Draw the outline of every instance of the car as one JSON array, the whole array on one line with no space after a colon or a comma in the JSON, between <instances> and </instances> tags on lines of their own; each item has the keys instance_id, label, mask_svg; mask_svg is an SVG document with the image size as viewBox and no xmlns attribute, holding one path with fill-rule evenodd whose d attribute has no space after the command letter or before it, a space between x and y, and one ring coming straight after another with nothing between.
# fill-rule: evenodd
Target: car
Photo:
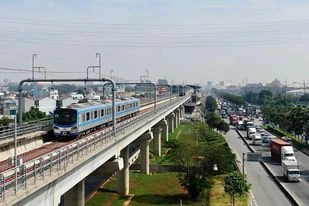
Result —
<instances>
[{"instance_id":1,"label":"car","mask_svg":"<svg viewBox=\"0 0 309 206\"><path fill-rule=\"evenodd\" d=\"M262 141L261 146L266 147L270 147L270 143L271 139L278 138L275 136L271 135L267 135L262 137Z\"/></svg>"}]
</instances>

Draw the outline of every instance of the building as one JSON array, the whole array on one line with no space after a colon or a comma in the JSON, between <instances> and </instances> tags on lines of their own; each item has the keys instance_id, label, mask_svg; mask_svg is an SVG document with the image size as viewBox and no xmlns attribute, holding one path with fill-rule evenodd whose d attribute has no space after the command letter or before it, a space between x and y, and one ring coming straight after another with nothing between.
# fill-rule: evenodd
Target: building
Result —
<instances>
[{"instance_id":1,"label":"building","mask_svg":"<svg viewBox=\"0 0 309 206\"><path fill-rule=\"evenodd\" d=\"M49 93L49 97L52 99L54 99L58 100L59 98L58 90L54 89L50 89Z\"/></svg>"},{"instance_id":2,"label":"building","mask_svg":"<svg viewBox=\"0 0 309 206\"><path fill-rule=\"evenodd\" d=\"M47 115L51 113L55 110L56 107L56 104L57 100L55 99L53 99L49 97L47 97L37 100L36 101L37 108L40 110L38 111L45 112Z\"/></svg>"},{"instance_id":3,"label":"building","mask_svg":"<svg viewBox=\"0 0 309 206\"><path fill-rule=\"evenodd\" d=\"M17 104L15 100L10 98L6 99L2 101L1 110L2 114L6 116L6 115L10 116L8 115L16 115L17 113Z\"/></svg>"},{"instance_id":4,"label":"building","mask_svg":"<svg viewBox=\"0 0 309 206\"><path fill-rule=\"evenodd\" d=\"M60 108L66 108L70 105L76 103L78 103L79 99L75 99L72 97L66 97L62 98L61 97L58 101L57 99L57 106L55 107Z\"/></svg>"}]
</instances>

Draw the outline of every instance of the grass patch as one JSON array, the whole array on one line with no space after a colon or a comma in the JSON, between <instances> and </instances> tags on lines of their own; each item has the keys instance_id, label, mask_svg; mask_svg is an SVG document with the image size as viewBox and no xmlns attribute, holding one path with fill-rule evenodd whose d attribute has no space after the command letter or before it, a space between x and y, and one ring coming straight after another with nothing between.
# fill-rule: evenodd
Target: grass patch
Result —
<instances>
[{"instance_id":1,"label":"grass patch","mask_svg":"<svg viewBox=\"0 0 309 206\"><path fill-rule=\"evenodd\" d=\"M224 191L224 177L226 177L222 175L220 176L213 176L211 179L212 184L213 182L212 188L208 190L206 196L208 200L210 206L218 206L231 205L231 197L227 194ZM235 205L240 206L247 206L248 204L248 195L245 195L241 196L236 196L235 199Z\"/></svg>"},{"instance_id":2,"label":"grass patch","mask_svg":"<svg viewBox=\"0 0 309 206\"><path fill-rule=\"evenodd\" d=\"M130 202L130 206L141 206L148 205L146 206L165 205L180 205L180 200L183 205L200 206L204 200L201 199L194 203L187 198L187 192L179 183L178 176L177 178L178 173L154 173L152 176L130 171L130 193L134 195ZM120 196L117 193L117 183L115 177L112 177L110 181L105 184L86 204L90 206L95 205L119 206L124 204L124 202L130 197ZM211 177L212 187L205 192L205 200L207 204L212 206L231 205L230 196L224 193L224 176L214 176L216 177ZM197 143L197 135L193 125L189 123L190 124L181 124L174 132L169 134L169 140L177 138L178 140L187 144L196 145ZM172 164L162 160L164 160L164 155L169 148L164 147L165 142L162 138L162 156L160 157L154 156L152 152L151 153L150 161L152 165L165 164ZM247 194L242 197L237 197L235 204L239 206L247 205ZM153 149L152 144L150 146L150 152ZM213 138L217 139L217 135ZM214 131L210 131L209 133Z\"/></svg>"},{"instance_id":3,"label":"grass patch","mask_svg":"<svg viewBox=\"0 0 309 206\"><path fill-rule=\"evenodd\" d=\"M231 205L231 199L229 195L224 193L224 176L217 176L211 177L212 187L206 191L206 198L204 204L203 204L201 199L195 202L191 201L187 198L187 193L179 183L177 173L154 173L152 176L130 171L130 193L134 195L130 202L130 206L155 206L162 205L179 206L181 201L183 205L198 206L202 205L219 206ZM86 206L121 206L130 197L119 196L116 191L117 182L114 176L109 182L105 184L103 188L100 188L86 204ZM243 196L235 198L235 205L240 206L248 206L247 195L243 195Z\"/></svg>"},{"instance_id":4,"label":"grass patch","mask_svg":"<svg viewBox=\"0 0 309 206\"><path fill-rule=\"evenodd\" d=\"M154 205L179 205L180 199L184 199L186 197L186 193L180 185L177 177L177 173L155 173L152 175L148 175L137 173L130 173L130 190L134 195L131 201L130 206L134 206L147 205L151 206Z\"/></svg>"}]
</instances>

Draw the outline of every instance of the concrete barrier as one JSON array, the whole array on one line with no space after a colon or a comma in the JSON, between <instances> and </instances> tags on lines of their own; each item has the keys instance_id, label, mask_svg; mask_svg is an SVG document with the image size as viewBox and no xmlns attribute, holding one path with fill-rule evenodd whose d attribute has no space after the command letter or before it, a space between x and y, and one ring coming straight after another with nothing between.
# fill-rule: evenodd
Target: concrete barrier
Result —
<instances>
[{"instance_id":1,"label":"concrete barrier","mask_svg":"<svg viewBox=\"0 0 309 206\"><path fill-rule=\"evenodd\" d=\"M21 154L31 150L35 149L44 145L43 139L43 135L47 134L47 132L45 131L37 131L37 132L20 136L17 137L17 154ZM14 155L14 138L9 138L11 139L0 140L0 161L2 161L6 160Z\"/></svg>"}]
</instances>

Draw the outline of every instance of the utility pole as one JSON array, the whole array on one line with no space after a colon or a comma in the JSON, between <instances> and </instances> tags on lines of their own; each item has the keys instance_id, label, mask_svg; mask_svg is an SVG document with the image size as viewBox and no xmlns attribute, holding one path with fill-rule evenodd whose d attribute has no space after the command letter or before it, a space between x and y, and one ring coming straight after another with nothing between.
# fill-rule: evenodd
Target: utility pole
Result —
<instances>
[{"instance_id":1,"label":"utility pole","mask_svg":"<svg viewBox=\"0 0 309 206\"><path fill-rule=\"evenodd\" d=\"M304 104L307 105L307 101L305 100L307 99L306 96L306 83L304 79L303 83L304 87Z\"/></svg>"}]
</instances>

